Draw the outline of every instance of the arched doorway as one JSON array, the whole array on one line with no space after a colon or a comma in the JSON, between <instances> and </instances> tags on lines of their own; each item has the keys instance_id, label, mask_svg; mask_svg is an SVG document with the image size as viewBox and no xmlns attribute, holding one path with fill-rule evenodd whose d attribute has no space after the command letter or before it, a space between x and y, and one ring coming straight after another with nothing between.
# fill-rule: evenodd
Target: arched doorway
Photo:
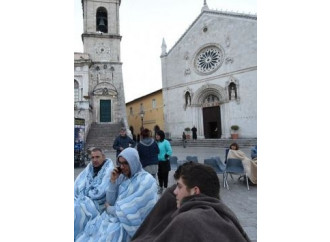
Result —
<instances>
[{"instance_id":1,"label":"arched doorway","mask_svg":"<svg viewBox=\"0 0 330 242\"><path fill-rule=\"evenodd\" d=\"M221 129L221 115L219 103L219 98L212 94L208 94L203 101L203 122L204 134L205 138L210 139L222 138L221 137L222 134Z\"/></svg>"},{"instance_id":2,"label":"arched doorway","mask_svg":"<svg viewBox=\"0 0 330 242\"><path fill-rule=\"evenodd\" d=\"M203 136L207 139L218 139L225 135L224 129L226 125L225 119L226 111L226 107L222 105L227 102L226 89L216 84L205 84L197 89L195 93L192 98L192 103L191 107L195 108L193 115L194 119L192 123L197 124L198 135Z\"/></svg>"}]
</instances>

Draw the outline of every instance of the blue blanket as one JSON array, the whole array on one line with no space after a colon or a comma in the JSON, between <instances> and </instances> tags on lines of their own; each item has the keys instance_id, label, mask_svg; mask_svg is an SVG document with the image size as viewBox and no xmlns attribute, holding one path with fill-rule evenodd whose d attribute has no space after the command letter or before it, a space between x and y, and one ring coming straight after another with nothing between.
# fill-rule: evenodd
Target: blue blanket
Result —
<instances>
[{"instance_id":1,"label":"blue blanket","mask_svg":"<svg viewBox=\"0 0 330 242\"><path fill-rule=\"evenodd\" d=\"M127 177L123 174L120 175L115 184L109 186L109 196L115 196L114 204L101 214L97 216L92 220L88 222L83 233L78 236L76 242L91 241L105 241L122 242L129 241L135 233L138 228L154 206L157 201L157 184L155 179L147 172L143 170L136 150L131 148L127 148L118 156L123 156L128 162L132 173L131 177Z\"/></svg>"},{"instance_id":2,"label":"blue blanket","mask_svg":"<svg viewBox=\"0 0 330 242\"><path fill-rule=\"evenodd\" d=\"M104 211L105 207L104 205L106 198L106 191L109 185L110 181L110 174L114 167L113 162L109 159L107 159L95 178L93 178L93 168L91 163L88 164L86 168L82 171L76 179L74 185L74 239L83 231L85 226L87 222L91 220Z\"/></svg>"}]
</instances>

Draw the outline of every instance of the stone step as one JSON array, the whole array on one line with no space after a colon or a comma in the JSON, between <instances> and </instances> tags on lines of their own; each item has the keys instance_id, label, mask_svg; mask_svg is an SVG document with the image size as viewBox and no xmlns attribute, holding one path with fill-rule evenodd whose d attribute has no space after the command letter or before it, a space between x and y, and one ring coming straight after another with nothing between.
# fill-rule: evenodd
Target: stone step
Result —
<instances>
[{"instance_id":1,"label":"stone step","mask_svg":"<svg viewBox=\"0 0 330 242\"><path fill-rule=\"evenodd\" d=\"M112 146L115 139L119 134L119 131L122 126L121 123L103 124L92 123L91 127L87 136L86 144L86 148L94 147L98 147L104 150L107 150L112 149Z\"/></svg>"},{"instance_id":2,"label":"stone step","mask_svg":"<svg viewBox=\"0 0 330 242\"><path fill-rule=\"evenodd\" d=\"M235 142L241 147L252 147L256 145L257 145L257 139L199 139L195 140L187 140L186 145L189 147L229 147L230 144ZM170 141L171 145L174 146L182 146L182 140L178 139L175 139Z\"/></svg>"}]
</instances>

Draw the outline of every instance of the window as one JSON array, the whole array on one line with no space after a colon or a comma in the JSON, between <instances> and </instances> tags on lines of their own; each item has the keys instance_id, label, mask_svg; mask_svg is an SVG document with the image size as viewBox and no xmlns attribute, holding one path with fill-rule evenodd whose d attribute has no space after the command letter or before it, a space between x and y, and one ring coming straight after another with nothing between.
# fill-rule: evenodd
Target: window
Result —
<instances>
[{"instance_id":1,"label":"window","mask_svg":"<svg viewBox=\"0 0 330 242\"><path fill-rule=\"evenodd\" d=\"M144 111L143 103L140 103L140 112Z\"/></svg>"},{"instance_id":2,"label":"window","mask_svg":"<svg viewBox=\"0 0 330 242\"><path fill-rule=\"evenodd\" d=\"M152 108L155 109L156 107L156 99L152 99Z\"/></svg>"},{"instance_id":3,"label":"window","mask_svg":"<svg viewBox=\"0 0 330 242\"><path fill-rule=\"evenodd\" d=\"M101 7L97 9L96 18L96 31L99 31L104 33L108 33L108 27L107 14L107 10L103 7Z\"/></svg>"},{"instance_id":4,"label":"window","mask_svg":"<svg viewBox=\"0 0 330 242\"><path fill-rule=\"evenodd\" d=\"M134 108L130 107L130 115L133 115L133 109Z\"/></svg>"},{"instance_id":5,"label":"window","mask_svg":"<svg viewBox=\"0 0 330 242\"><path fill-rule=\"evenodd\" d=\"M74 102L80 101L79 100L79 84L75 79L74 81Z\"/></svg>"}]
</instances>

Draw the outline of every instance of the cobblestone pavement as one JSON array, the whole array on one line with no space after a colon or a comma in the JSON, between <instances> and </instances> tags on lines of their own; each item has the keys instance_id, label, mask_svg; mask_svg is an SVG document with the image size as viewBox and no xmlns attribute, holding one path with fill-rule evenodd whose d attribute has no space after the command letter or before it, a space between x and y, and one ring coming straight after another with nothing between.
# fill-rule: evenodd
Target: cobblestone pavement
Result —
<instances>
[{"instance_id":1,"label":"cobblestone pavement","mask_svg":"<svg viewBox=\"0 0 330 242\"><path fill-rule=\"evenodd\" d=\"M246 232L252 242L257 242L257 186L250 186L250 190L247 190L246 184L241 181L238 181L238 176L233 176L234 179L228 178L228 182L230 190L223 188L223 178L221 174L219 174L220 183L221 183L220 197L229 208L231 208L238 218L243 228ZM203 163L203 160L212 156L220 156L221 160L224 161L225 155L225 148L196 147L189 147L185 148L178 146L172 146L173 151L173 155L177 156L179 160L184 160L187 155L197 155L199 163ZM112 159L113 162L115 159L115 151L111 150L105 150L106 157ZM169 178L169 182L168 187L175 183L173 176L174 171L170 171ZM74 168L74 180L78 175L78 174L85 168ZM250 148L242 148L241 150L249 156L250 154Z\"/></svg>"}]
</instances>

